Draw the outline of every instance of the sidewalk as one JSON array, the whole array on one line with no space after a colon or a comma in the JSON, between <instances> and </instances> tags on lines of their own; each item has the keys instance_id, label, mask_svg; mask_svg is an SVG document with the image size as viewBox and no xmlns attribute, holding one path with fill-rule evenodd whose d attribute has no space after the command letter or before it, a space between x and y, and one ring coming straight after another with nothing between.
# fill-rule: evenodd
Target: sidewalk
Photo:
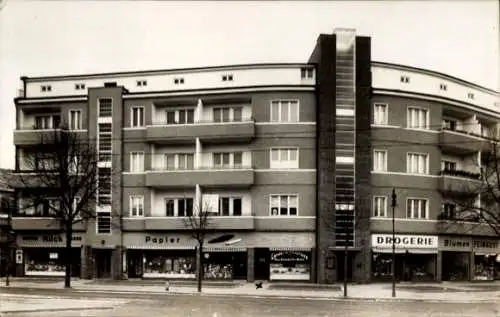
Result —
<instances>
[{"instance_id":1,"label":"sidewalk","mask_svg":"<svg viewBox=\"0 0 500 317\"><path fill-rule=\"evenodd\" d=\"M441 302L475 302L494 301L500 303L500 283L496 282L486 283L456 283L442 282L444 283L414 284L399 283L396 287L396 298L392 298L392 284L348 284L348 300L391 300ZM326 285L295 283L264 282L262 288L257 289L254 283L250 283L243 281L204 281L202 295L211 296L223 295L230 296L296 298L344 300L342 285ZM72 292L97 292L118 293L163 294L167 295L184 294L198 295L195 281L171 281L169 292L165 290L164 282L160 281L132 280L119 281L105 280L84 280L74 279L72 283ZM12 280L10 288L63 289L63 280L47 279L42 281L17 278ZM0 278L0 290L5 288L5 280Z\"/></svg>"}]
</instances>

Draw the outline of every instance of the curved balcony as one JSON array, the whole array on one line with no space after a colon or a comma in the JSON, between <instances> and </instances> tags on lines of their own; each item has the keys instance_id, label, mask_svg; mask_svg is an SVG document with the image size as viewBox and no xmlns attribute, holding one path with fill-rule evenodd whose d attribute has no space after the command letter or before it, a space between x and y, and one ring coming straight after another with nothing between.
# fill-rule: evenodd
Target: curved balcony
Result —
<instances>
[{"instance_id":1,"label":"curved balcony","mask_svg":"<svg viewBox=\"0 0 500 317\"><path fill-rule=\"evenodd\" d=\"M441 148L445 151L449 153L456 153L461 155L469 153L475 153L479 151L488 151L491 147L491 143L498 140L484 136L461 130L455 130L444 128L442 128L439 138L439 144Z\"/></svg>"},{"instance_id":2,"label":"curved balcony","mask_svg":"<svg viewBox=\"0 0 500 317\"><path fill-rule=\"evenodd\" d=\"M481 179L480 181L481 174L462 170L444 170L440 172L441 177L439 181L439 189L442 193L447 194L467 194L474 195L476 194L477 186L481 184Z\"/></svg>"}]
</instances>

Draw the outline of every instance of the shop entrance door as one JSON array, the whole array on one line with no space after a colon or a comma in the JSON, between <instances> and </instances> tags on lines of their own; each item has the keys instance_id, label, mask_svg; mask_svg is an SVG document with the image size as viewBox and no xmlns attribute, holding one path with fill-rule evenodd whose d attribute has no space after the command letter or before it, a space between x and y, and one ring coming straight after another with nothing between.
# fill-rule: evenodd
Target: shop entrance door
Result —
<instances>
[{"instance_id":1,"label":"shop entrance door","mask_svg":"<svg viewBox=\"0 0 500 317\"><path fill-rule=\"evenodd\" d=\"M255 264L254 268L255 272L255 280L269 280L270 272L270 254L269 249L265 248L256 248L255 251Z\"/></svg>"},{"instance_id":2,"label":"shop entrance door","mask_svg":"<svg viewBox=\"0 0 500 317\"><path fill-rule=\"evenodd\" d=\"M141 278L143 274L142 265L142 252L139 250L128 250L127 256L128 262L127 270L129 279L130 278Z\"/></svg>"},{"instance_id":3,"label":"shop entrance door","mask_svg":"<svg viewBox=\"0 0 500 317\"><path fill-rule=\"evenodd\" d=\"M112 250L102 249L94 249L95 268L96 274L94 275L98 278L111 278L111 260Z\"/></svg>"},{"instance_id":4,"label":"shop entrance door","mask_svg":"<svg viewBox=\"0 0 500 317\"><path fill-rule=\"evenodd\" d=\"M344 270L345 266L345 252L343 251L338 251L336 252L337 264L337 281L340 282L344 280L344 276L345 274ZM348 252L347 257L347 280L352 282L353 278L353 260L355 253L353 252Z\"/></svg>"}]
</instances>

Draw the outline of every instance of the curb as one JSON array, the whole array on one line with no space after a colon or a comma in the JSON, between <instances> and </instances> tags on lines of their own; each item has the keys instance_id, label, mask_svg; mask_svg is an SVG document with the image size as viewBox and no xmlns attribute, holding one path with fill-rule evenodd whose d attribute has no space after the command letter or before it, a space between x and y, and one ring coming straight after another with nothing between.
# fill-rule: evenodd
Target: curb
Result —
<instances>
[{"instance_id":1,"label":"curb","mask_svg":"<svg viewBox=\"0 0 500 317\"><path fill-rule=\"evenodd\" d=\"M51 312L70 311L74 311L95 310L111 310L114 308L112 307L104 307L100 306L102 307L81 307L59 308L37 309L31 309L9 310L0 310L0 314L4 314L8 313L13 314L23 313L42 312Z\"/></svg>"},{"instance_id":2,"label":"curb","mask_svg":"<svg viewBox=\"0 0 500 317\"><path fill-rule=\"evenodd\" d=\"M288 299L292 300L297 299L323 301L352 302L389 302L426 303L497 303L500 298L480 299L467 300L441 299L426 299L404 298L382 298L360 297L349 297L345 298L341 296L312 296L300 295L256 294L238 294L232 293L228 294L222 293L221 294L213 293L182 292L170 291L161 292L155 291L133 291L121 290L99 289L93 289L71 288L64 293L78 293L82 294L89 293L103 293L111 295L116 294L128 295L133 294L164 296L194 296L217 297L231 297L269 299ZM27 288L33 290L37 289L42 290L52 290L52 288L42 288L39 287L35 288ZM23 287L10 287L16 289L23 289ZM75 310L72 308L70 309L61 309L64 310ZM63 291L66 289L61 289L59 290Z\"/></svg>"}]
</instances>

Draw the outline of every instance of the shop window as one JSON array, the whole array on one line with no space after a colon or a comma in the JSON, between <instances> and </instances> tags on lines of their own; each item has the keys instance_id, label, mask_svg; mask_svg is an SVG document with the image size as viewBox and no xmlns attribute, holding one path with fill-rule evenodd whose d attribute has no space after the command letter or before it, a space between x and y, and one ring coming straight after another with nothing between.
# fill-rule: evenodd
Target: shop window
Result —
<instances>
[{"instance_id":1,"label":"shop window","mask_svg":"<svg viewBox=\"0 0 500 317\"><path fill-rule=\"evenodd\" d=\"M311 263L310 258L311 253L303 251L277 251L271 252L270 267L270 280L309 280L310 278Z\"/></svg>"},{"instance_id":2,"label":"shop window","mask_svg":"<svg viewBox=\"0 0 500 317\"><path fill-rule=\"evenodd\" d=\"M145 262L144 277L153 278L179 278L181 279L186 278L190 279L195 278L196 266L196 260L194 252L175 252L178 254L166 255L163 252L149 251L145 252L144 261Z\"/></svg>"}]
</instances>

